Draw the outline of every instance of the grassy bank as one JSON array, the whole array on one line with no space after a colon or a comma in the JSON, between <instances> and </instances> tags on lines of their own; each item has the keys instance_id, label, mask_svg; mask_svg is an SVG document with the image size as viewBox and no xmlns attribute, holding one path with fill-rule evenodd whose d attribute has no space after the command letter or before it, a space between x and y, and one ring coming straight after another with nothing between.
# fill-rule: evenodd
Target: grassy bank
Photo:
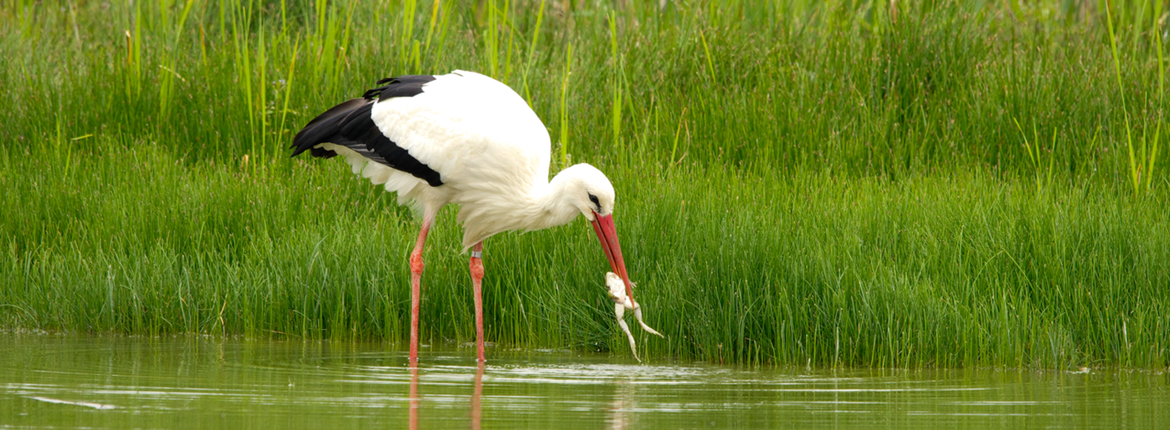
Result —
<instances>
[{"instance_id":1,"label":"grassy bank","mask_svg":"<svg viewBox=\"0 0 1170 430\"><path fill-rule=\"evenodd\" d=\"M5 327L156 334L179 332L405 340L409 297L406 258L417 228L411 214L335 160L287 160L284 149L297 129L315 114L387 75L472 69L497 77L518 89L549 127L554 143L554 170L567 162L589 161L608 173L619 192L617 224L647 318L668 337L638 341L648 356L746 362L918 366L1002 365L1064 368L1091 365L1162 367L1170 364L1170 254L1164 84L1164 7L1144 4L1047 3L1021 9L977 2L904 10L884 5L730 3L714 5L670 4L665 8L488 2L475 6L407 2L377 7L359 4L207 3L125 6L84 3L63 7L5 3L0 89L13 107L0 111L0 184L5 215L0 221L0 321ZM627 350L602 291L604 259L583 221L549 231L493 237L486 245L485 307L488 338L507 345ZM469 283L451 208L433 232L424 289L423 336L432 343L473 339Z\"/></svg>"}]
</instances>

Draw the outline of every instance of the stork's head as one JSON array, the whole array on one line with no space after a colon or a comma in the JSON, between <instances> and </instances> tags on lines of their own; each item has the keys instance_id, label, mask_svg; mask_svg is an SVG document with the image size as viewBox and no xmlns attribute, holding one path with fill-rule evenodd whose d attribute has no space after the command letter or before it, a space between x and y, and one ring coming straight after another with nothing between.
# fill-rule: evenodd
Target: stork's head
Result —
<instances>
[{"instance_id":1,"label":"stork's head","mask_svg":"<svg viewBox=\"0 0 1170 430\"><path fill-rule=\"evenodd\" d=\"M589 164L577 164L564 169L557 177L565 179L567 183L562 190L562 198L582 213L590 222L595 222L598 216L610 216L614 210L615 194L612 184L602 172Z\"/></svg>"},{"instance_id":2,"label":"stork's head","mask_svg":"<svg viewBox=\"0 0 1170 430\"><path fill-rule=\"evenodd\" d=\"M632 284L628 276L612 217L615 201L615 193L612 184L601 171L588 164L577 164L566 169L556 176L563 176L570 181L563 190L567 194L563 196L590 221L598 237L613 272L620 276L626 287L627 296L636 307L632 292Z\"/></svg>"}]
</instances>

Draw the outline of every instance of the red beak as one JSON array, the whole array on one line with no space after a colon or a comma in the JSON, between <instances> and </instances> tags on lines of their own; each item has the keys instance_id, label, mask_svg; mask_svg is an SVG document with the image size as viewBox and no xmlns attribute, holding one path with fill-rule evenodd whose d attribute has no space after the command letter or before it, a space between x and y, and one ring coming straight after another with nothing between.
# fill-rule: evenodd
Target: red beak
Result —
<instances>
[{"instance_id":1,"label":"red beak","mask_svg":"<svg viewBox=\"0 0 1170 430\"><path fill-rule=\"evenodd\" d=\"M627 295L634 306L638 307L632 293L632 284L628 276L611 214L603 216L594 212L594 221L591 223L598 237L611 267L613 273L621 277L627 289Z\"/></svg>"}]
</instances>

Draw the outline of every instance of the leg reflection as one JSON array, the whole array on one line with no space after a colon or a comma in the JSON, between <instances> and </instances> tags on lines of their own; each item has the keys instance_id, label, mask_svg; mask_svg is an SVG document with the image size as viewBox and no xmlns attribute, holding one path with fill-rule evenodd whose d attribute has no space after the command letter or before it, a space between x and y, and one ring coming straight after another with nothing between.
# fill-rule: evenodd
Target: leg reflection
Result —
<instances>
[{"instance_id":1,"label":"leg reflection","mask_svg":"<svg viewBox=\"0 0 1170 430\"><path fill-rule=\"evenodd\" d=\"M481 411L481 398L483 386L484 365L484 361L477 361L477 368L475 377L473 394L471 400L471 428L474 430L479 430L481 427L480 423Z\"/></svg>"},{"instance_id":2,"label":"leg reflection","mask_svg":"<svg viewBox=\"0 0 1170 430\"><path fill-rule=\"evenodd\" d=\"M413 366L409 368L411 377L409 400L409 415L408 428L411 430L418 430L418 413L419 401L418 388L419 376L417 367Z\"/></svg>"}]
</instances>

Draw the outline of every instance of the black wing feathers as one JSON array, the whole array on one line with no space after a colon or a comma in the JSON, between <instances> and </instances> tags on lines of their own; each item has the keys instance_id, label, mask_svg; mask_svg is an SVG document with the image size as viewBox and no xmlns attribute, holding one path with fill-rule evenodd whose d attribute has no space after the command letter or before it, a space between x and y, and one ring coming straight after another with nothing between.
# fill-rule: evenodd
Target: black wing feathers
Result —
<instances>
[{"instance_id":1,"label":"black wing feathers","mask_svg":"<svg viewBox=\"0 0 1170 430\"><path fill-rule=\"evenodd\" d=\"M397 97L412 97L422 92L422 86L436 79L431 75L407 75L398 77L386 78L378 81L375 85L381 85L365 92L363 96L368 100L372 100L376 97L379 101Z\"/></svg>"},{"instance_id":2,"label":"black wing feathers","mask_svg":"<svg viewBox=\"0 0 1170 430\"><path fill-rule=\"evenodd\" d=\"M337 153L317 147L323 143L331 143L348 147L367 159L413 175L428 182L432 186L443 185L440 174L415 158L384 135L371 118L371 110L375 102L396 97L410 97L421 93L423 84L435 80L434 76L411 75L380 80L377 84L381 86L367 91L362 98L349 100L330 109L310 121L295 137L292 145L294 157L308 149L313 157L331 158Z\"/></svg>"},{"instance_id":3,"label":"black wing feathers","mask_svg":"<svg viewBox=\"0 0 1170 430\"><path fill-rule=\"evenodd\" d=\"M292 157L311 149L311 155L315 157L331 158L337 155L335 152L313 147L321 143L330 142L337 130L339 124L356 109L369 104L367 100L359 98L349 100L334 107L321 114L309 122L294 138L292 147L294 151Z\"/></svg>"}]
</instances>

